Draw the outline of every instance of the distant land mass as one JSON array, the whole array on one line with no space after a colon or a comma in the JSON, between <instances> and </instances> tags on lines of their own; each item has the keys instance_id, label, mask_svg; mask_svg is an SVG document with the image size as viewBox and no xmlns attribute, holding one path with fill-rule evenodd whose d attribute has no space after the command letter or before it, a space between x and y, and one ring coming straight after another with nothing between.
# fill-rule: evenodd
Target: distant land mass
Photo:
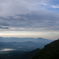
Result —
<instances>
[{"instance_id":1,"label":"distant land mass","mask_svg":"<svg viewBox=\"0 0 59 59\"><path fill-rule=\"evenodd\" d=\"M59 40L53 40L55 41L48 43L50 44L45 45L44 48L40 49L38 48L31 51L18 51L20 50L12 51L0 51L0 59L59 59ZM31 46L33 42L31 41L27 41L29 42L25 42L26 44L31 43ZM14 44L13 41L12 43ZM4 42L3 41L3 43L4 43ZM11 43L11 42L10 41L10 43ZM15 43L16 43L16 42L15 41Z\"/></svg>"},{"instance_id":2,"label":"distant land mass","mask_svg":"<svg viewBox=\"0 0 59 59\"><path fill-rule=\"evenodd\" d=\"M40 38L22 38L12 37L8 38L0 37L0 42L22 42L31 41L36 42L41 41L39 42L44 41L54 41L50 39Z\"/></svg>"},{"instance_id":3,"label":"distant land mass","mask_svg":"<svg viewBox=\"0 0 59 59\"><path fill-rule=\"evenodd\" d=\"M12 48L13 49L24 50L29 51L30 49L30 51L35 49L38 48L42 49L44 46L44 45L48 44L53 41L55 40L50 40L42 38L35 38L37 39L33 38L6 38L0 37L0 51L2 49L9 48L7 49Z\"/></svg>"}]
</instances>

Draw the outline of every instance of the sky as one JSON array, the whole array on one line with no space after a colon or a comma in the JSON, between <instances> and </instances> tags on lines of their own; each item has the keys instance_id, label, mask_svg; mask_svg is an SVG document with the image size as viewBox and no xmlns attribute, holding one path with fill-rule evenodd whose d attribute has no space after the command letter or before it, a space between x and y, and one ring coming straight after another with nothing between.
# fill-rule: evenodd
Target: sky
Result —
<instances>
[{"instance_id":1,"label":"sky","mask_svg":"<svg viewBox=\"0 0 59 59\"><path fill-rule=\"evenodd\" d=\"M25 37L32 38L36 38L40 37L50 39L55 39L59 38L59 0L0 0L0 37L18 37L27 38Z\"/></svg>"}]
</instances>

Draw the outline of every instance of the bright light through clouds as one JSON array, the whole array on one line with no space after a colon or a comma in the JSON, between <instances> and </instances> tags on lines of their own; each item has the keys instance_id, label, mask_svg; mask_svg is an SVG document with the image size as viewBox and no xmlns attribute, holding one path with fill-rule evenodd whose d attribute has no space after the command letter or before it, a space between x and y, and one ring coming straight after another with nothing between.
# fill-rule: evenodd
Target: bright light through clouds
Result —
<instances>
[{"instance_id":1,"label":"bright light through clouds","mask_svg":"<svg viewBox=\"0 0 59 59\"><path fill-rule=\"evenodd\" d=\"M6 31L4 32L0 32L0 36L5 37L12 37L25 38L39 38L40 37L50 39L56 39L57 38L59 34L58 31L54 32L55 31L48 31L50 32L46 31L41 31L43 32L35 31Z\"/></svg>"},{"instance_id":2,"label":"bright light through clouds","mask_svg":"<svg viewBox=\"0 0 59 59\"><path fill-rule=\"evenodd\" d=\"M39 37L51 39L55 39L59 38L59 1L57 0L0 0L0 36L5 37L24 37L22 38L26 37L30 37L37 38Z\"/></svg>"}]
</instances>

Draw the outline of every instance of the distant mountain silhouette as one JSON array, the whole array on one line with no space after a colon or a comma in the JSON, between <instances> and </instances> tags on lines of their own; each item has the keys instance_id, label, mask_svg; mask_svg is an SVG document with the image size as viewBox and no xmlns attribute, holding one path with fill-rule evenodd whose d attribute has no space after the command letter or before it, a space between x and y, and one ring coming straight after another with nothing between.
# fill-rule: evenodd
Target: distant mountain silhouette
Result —
<instances>
[{"instance_id":1,"label":"distant mountain silhouette","mask_svg":"<svg viewBox=\"0 0 59 59\"><path fill-rule=\"evenodd\" d=\"M0 37L0 50L3 49L7 48L10 49L8 48L17 49L21 51L25 51L23 50L29 51L33 50L37 48L38 48L42 49L44 46L45 45L53 41L54 40L50 40L42 38L36 38L38 39L30 38L6 38Z\"/></svg>"},{"instance_id":2,"label":"distant mountain silhouette","mask_svg":"<svg viewBox=\"0 0 59 59\"><path fill-rule=\"evenodd\" d=\"M45 42L45 40L49 41L53 41L54 40L50 40L42 38L35 38L37 39L33 38L15 38L17 37L6 38L0 37L0 42L22 42L31 41L36 42L44 40Z\"/></svg>"}]
</instances>

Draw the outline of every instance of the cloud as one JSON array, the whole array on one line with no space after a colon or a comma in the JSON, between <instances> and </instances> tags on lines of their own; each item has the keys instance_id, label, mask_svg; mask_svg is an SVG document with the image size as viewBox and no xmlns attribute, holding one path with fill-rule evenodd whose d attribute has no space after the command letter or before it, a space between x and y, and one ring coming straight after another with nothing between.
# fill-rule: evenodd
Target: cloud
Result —
<instances>
[{"instance_id":1,"label":"cloud","mask_svg":"<svg viewBox=\"0 0 59 59\"><path fill-rule=\"evenodd\" d=\"M4 22L4 20L6 24L5 25L5 26L9 28L8 30L14 30L19 31L20 30L25 31L29 30L27 31L33 31L33 30L37 31L44 30L59 30L59 19L58 21L59 17L59 14L58 14L54 12L46 11L40 10L42 11L31 11L31 12L24 15L25 14L14 15L16 16L10 16L7 18L1 18L2 20L2 25L0 22L0 25L4 26Z\"/></svg>"},{"instance_id":2,"label":"cloud","mask_svg":"<svg viewBox=\"0 0 59 59\"><path fill-rule=\"evenodd\" d=\"M42 5L46 8L47 7L52 8L56 8L54 9L59 8L59 5L54 5L43 3Z\"/></svg>"},{"instance_id":3,"label":"cloud","mask_svg":"<svg viewBox=\"0 0 59 59\"><path fill-rule=\"evenodd\" d=\"M39 10L43 8L39 6L43 3L47 3L47 0L0 0L0 17L15 16L17 14L25 14L29 13L33 10L38 10L39 8ZM48 1L49 1L50 0L48 0Z\"/></svg>"},{"instance_id":4,"label":"cloud","mask_svg":"<svg viewBox=\"0 0 59 59\"><path fill-rule=\"evenodd\" d=\"M8 27L4 27L0 26L0 29L10 29Z\"/></svg>"},{"instance_id":5,"label":"cloud","mask_svg":"<svg viewBox=\"0 0 59 59\"><path fill-rule=\"evenodd\" d=\"M50 7L57 8L55 5L49 4L51 1L52 0L16 0L18 1L14 0L0 0L0 27L1 25L0 31L3 30L5 31L4 29L6 29L6 31L12 31L16 30L17 31L23 30L21 31L28 31L26 30L30 31L34 31L35 29L35 31L46 30L59 30L59 19L58 21L59 17L59 14L56 13L51 11L48 11L46 7ZM45 7L45 11L44 9Z\"/></svg>"},{"instance_id":6,"label":"cloud","mask_svg":"<svg viewBox=\"0 0 59 59\"><path fill-rule=\"evenodd\" d=\"M3 22L1 23L0 21L0 26L9 26L9 24Z\"/></svg>"},{"instance_id":7,"label":"cloud","mask_svg":"<svg viewBox=\"0 0 59 59\"><path fill-rule=\"evenodd\" d=\"M52 8L59 8L59 6L58 5L51 4L51 3L53 0L0 0L0 17L16 16L15 15L24 14L24 15L31 12L31 11L34 11L34 10L43 10L46 9L47 11L48 7L52 7ZM56 1L54 0L54 1ZM54 3L55 3L55 2Z\"/></svg>"},{"instance_id":8,"label":"cloud","mask_svg":"<svg viewBox=\"0 0 59 59\"><path fill-rule=\"evenodd\" d=\"M48 35L57 35L55 33L51 33Z\"/></svg>"},{"instance_id":9,"label":"cloud","mask_svg":"<svg viewBox=\"0 0 59 59\"><path fill-rule=\"evenodd\" d=\"M51 5L52 8L59 8L59 5Z\"/></svg>"},{"instance_id":10,"label":"cloud","mask_svg":"<svg viewBox=\"0 0 59 59\"><path fill-rule=\"evenodd\" d=\"M59 14L58 8L59 10L59 1L57 0L0 0L0 33L3 37L3 33L1 32L5 32L5 36L6 34L6 32L9 31L8 33L11 34L13 34L9 32L12 31L13 33L13 30L16 34L16 31L20 33L22 30L23 34L25 33L23 31L27 31L25 32L29 31L27 32L33 31L30 33L32 34L32 32L38 32L42 32L44 35L42 35L42 37L46 37L45 34L47 33L47 32L51 33L50 32L52 33L50 34L54 36L49 36L48 34L47 39L48 37L51 38L53 37L54 38L59 36L58 31L59 33L59 16L58 12ZM55 32L57 31L58 32L54 34L58 34L56 36L52 34ZM38 38L41 34L41 33L39 33L38 36ZM36 34L37 36L37 33Z\"/></svg>"}]
</instances>

